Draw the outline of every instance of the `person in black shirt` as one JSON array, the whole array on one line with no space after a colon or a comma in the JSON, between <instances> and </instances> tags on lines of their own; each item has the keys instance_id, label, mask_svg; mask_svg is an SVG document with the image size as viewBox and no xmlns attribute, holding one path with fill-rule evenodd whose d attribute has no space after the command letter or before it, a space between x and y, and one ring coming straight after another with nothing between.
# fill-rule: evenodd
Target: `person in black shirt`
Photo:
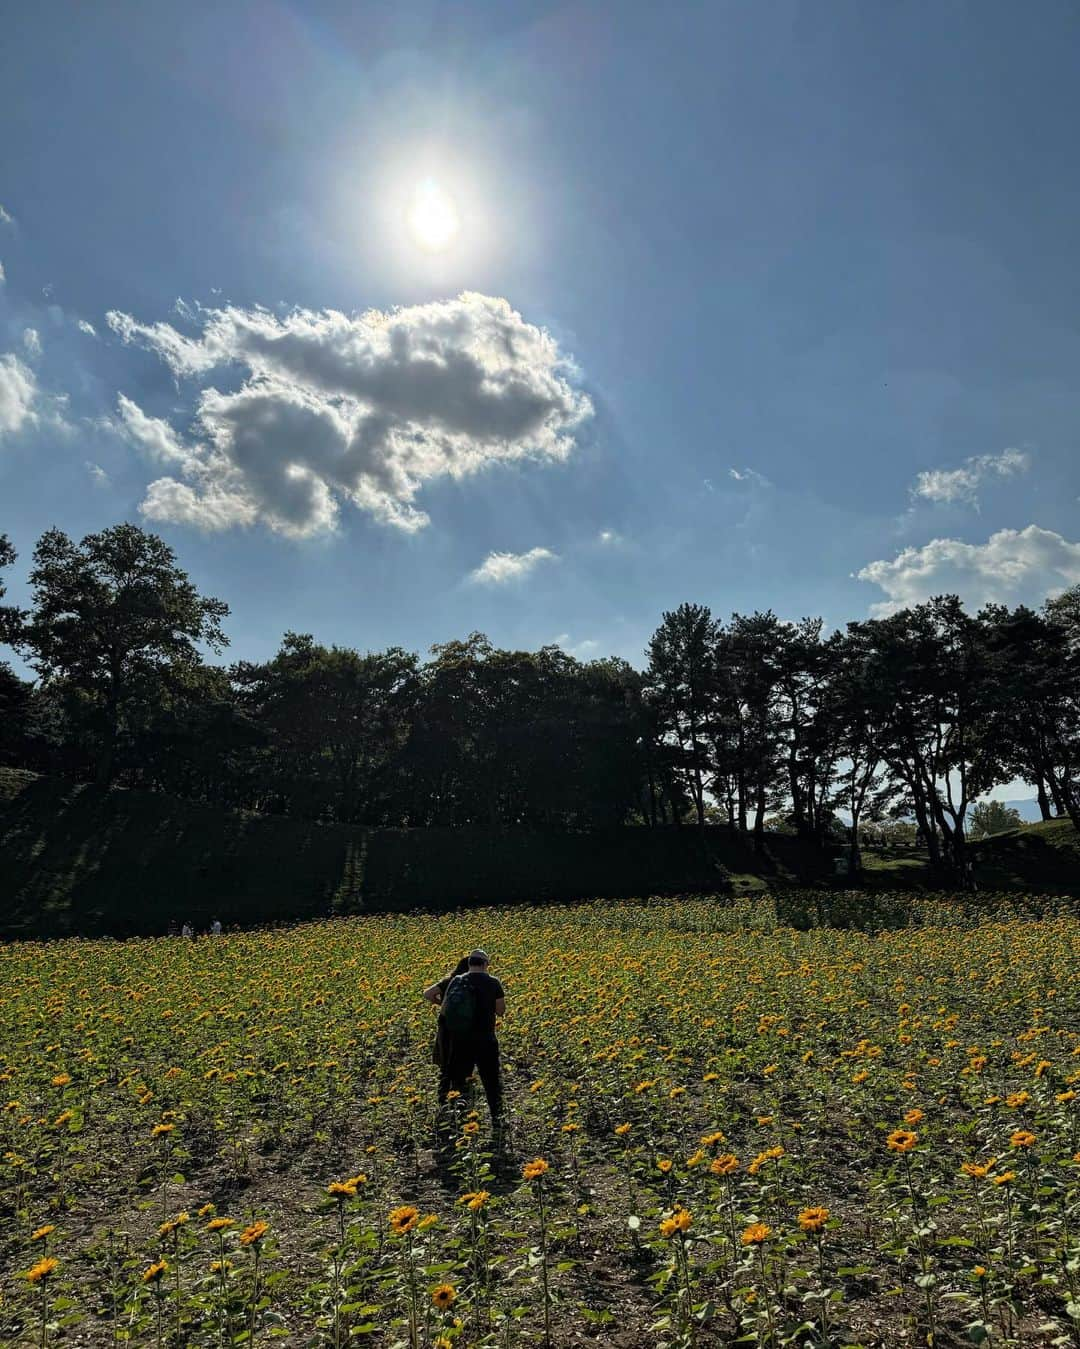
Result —
<instances>
[{"instance_id":1,"label":"person in black shirt","mask_svg":"<svg viewBox=\"0 0 1080 1349\"><path fill-rule=\"evenodd\" d=\"M472 1031L452 1033L445 1023L441 1026L442 1046L438 1100L441 1106L452 1089L462 1094L474 1069L478 1072L484 1088L493 1124L499 1125L502 1111L502 1091L499 1047L496 1035L496 1018L505 1015L505 993L500 981L488 973L489 959L485 951L473 950L467 960L467 970L463 977L468 978L474 1009ZM424 991L424 998L440 1008L449 987L459 972L455 972Z\"/></svg>"}]
</instances>

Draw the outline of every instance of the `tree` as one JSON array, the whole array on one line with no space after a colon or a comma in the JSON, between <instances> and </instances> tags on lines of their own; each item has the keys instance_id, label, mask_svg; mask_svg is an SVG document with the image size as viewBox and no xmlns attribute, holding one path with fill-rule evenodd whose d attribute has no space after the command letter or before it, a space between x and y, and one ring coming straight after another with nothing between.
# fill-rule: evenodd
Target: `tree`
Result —
<instances>
[{"instance_id":1,"label":"tree","mask_svg":"<svg viewBox=\"0 0 1080 1349\"><path fill-rule=\"evenodd\" d=\"M0 605L0 644L15 645L24 615L20 610L12 606ZM17 555L7 535L0 533L0 572L15 561ZM0 574L0 601L5 597L6 585Z\"/></svg>"},{"instance_id":2,"label":"tree","mask_svg":"<svg viewBox=\"0 0 1080 1349\"><path fill-rule=\"evenodd\" d=\"M416 657L397 648L364 655L347 648L321 646L309 634L286 633L276 657L264 664L240 663L232 673L243 707L265 735L266 750L262 805L311 818L327 817L345 823L384 823L389 770L409 734L408 713L416 686Z\"/></svg>"},{"instance_id":3,"label":"tree","mask_svg":"<svg viewBox=\"0 0 1080 1349\"><path fill-rule=\"evenodd\" d=\"M1010 776L1019 776L1035 783L1043 818L1051 818L1051 801L1058 815L1067 814L1080 831L1080 586L1046 603L1040 614L1022 607L1012 611L999 607L984 612L990 627L989 655L1002 693L990 729Z\"/></svg>"},{"instance_id":4,"label":"tree","mask_svg":"<svg viewBox=\"0 0 1080 1349\"><path fill-rule=\"evenodd\" d=\"M942 596L884 619L849 625L849 630L865 652L867 671L879 708L887 709L885 758L891 775L903 785L920 829L926 839L932 865L945 871L955 883L973 885L966 849L965 819L970 804L999 781L1003 760L1002 744L992 733L993 720L1001 704L1001 687L990 653L990 625L985 616L973 617L965 613L958 596Z\"/></svg>"},{"instance_id":5,"label":"tree","mask_svg":"<svg viewBox=\"0 0 1080 1349\"><path fill-rule=\"evenodd\" d=\"M972 841L1021 827L1022 820L1018 811L996 800L985 802L979 802L972 808L969 835Z\"/></svg>"},{"instance_id":6,"label":"tree","mask_svg":"<svg viewBox=\"0 0 1080 1349\"><path fill-rule=\"evenodd\" d=\"M218 653L228 643L221 626L229 611L224 601L200 595L163 540L130 523L87 536L77 545L57 528L46 532L36 546L30 579L34 597L33 609L17 640L44 684L62 683L86 700L97 728L96 777L104 786L113 783L122 738L140 712L151 709L173 676L200 664L199 643Z\"/></svg>"},{"instance_id":7,"label":"tree","mask_svg":"<svg viewBox=\"0 0 1080 1349\"><path fill-rule=\"evenodd\" d=\"M716 626L708 607L684 603L677 610L664 613L659 627L649 642L647 686L657 713L657 727L661 739L671 749L678 772L692 799L699 825L703 830L705 823L705 780L710 767L708 729L715 679L714 651Z\"/></svg>"}]
</instances>

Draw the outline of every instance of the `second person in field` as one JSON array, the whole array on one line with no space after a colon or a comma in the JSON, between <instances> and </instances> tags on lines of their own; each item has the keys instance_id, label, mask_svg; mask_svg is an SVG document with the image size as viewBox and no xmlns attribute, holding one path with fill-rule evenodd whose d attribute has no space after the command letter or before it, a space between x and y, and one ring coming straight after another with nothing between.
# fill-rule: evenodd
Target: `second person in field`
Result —
<instances>
[{"instance_id":1,"label":"second person in field","mask_svg":"<svg viewBox=\"0 0 1080 1349\"><path fill-rule=\"evenodd\" d=\"M440 1076L438 1098L441 1107L451 1090L463 1093L474 1069L478 1072L485 1092L493 1125L498 1126L502 1116L502 1088L499 1046L496 1034L496 1018L505 1015L505 993L500 981L490 975L488 954L478 948L467 957L467 970L449 975L424 991L424 998L440 1008L439 1046Z\"/></svg>"}]
</instances>

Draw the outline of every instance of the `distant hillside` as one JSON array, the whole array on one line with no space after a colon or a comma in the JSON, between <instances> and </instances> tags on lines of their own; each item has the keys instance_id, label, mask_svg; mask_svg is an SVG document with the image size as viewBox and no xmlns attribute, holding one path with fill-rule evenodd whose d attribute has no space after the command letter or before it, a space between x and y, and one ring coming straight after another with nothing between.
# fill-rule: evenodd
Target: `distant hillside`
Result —
<instances>
[{"instance_id":1,"label":"distant hillside","mask_svg":"<svg viewBox=\"0 0 1080 1349\"><path fill-rule=\"evenodd\" d=\"M993 836L973 845L977 877L980 885L988 890L1017 888L1034 892L1055 892L1072 893L1080 891L1080 839L1069 820L1065 818L1024 825L1017 829Z\"/></svg>"},{"instance_id":2,"label":"distant hillside","mask_svg":"<svg viewBox=\"0 0 1080 1349\"><path fill-rule=\"evenodd\" d=\"M1027 824L970 844L977 885L984 890L1014 890L1038 893L1080 894L1080 841L1068 818ZM941 884L931 873L926 852L899 848L867 850L863 856L870 888L935 889Z\"/></svg>"},{"instance_id":3,"label":"distant hillside","mask_svg":"<svg viewBox=\"0 0 1080 1349\"><path fill-rule=\"evenodd\" d=\"M704 848L697 830L629 828L576 833L464 829L378 830L225 812L154 793L104 789L0 769L0 935L162 932L171 918L206 925L215 913L226 922L250 923L349 912L577 898L716 891L736 877L740 890L762 885L760 879L815 879L822 867L793 837L769 836L767 857L759 860L742 837L721 826L708 829Z\"/></svg>"}]
</instances>

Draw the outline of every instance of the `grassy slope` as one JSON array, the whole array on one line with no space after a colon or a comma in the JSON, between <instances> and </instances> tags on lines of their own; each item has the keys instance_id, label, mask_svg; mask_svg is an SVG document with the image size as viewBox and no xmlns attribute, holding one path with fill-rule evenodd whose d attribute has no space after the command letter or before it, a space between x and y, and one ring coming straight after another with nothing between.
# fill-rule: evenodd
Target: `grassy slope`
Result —
<instances>
[{"instance_id":1,"label":"grassy slope","mask_svg":"<svg viewBox=\"0 0 1080 1349\"><path fill-rule=\"evenodd\" d=\"M989 891L1019 890L1034 893L1080 893L1080 840L1068 819L1057 819L1025 825L971 845L977 882L980 888ZM911 889L935 888L925 854L898 849L867 854L864 858L868 881L874 888Z\"/></svg>"},{"instance_id":2,"label":"grassy slope","mask_svg":"<svg viewBox=\"0 0 1080 1349\"><path fill-rule=\"evenodd\" d=\"M813 875L796 839L770 838L768 859L758 859L743 840L723 829L710 829L708 860L695 830L611 830L588 834L493 834L478 830L370 830L219 811L155 793L112 791L0 768L0 935L161 932L170 918L205 924L216 911L224 921L255 922L353 911L522 900L715 891L728 873L741 893L763 887L762 875L775 882Z\"/></svg>"}]
</instances>

